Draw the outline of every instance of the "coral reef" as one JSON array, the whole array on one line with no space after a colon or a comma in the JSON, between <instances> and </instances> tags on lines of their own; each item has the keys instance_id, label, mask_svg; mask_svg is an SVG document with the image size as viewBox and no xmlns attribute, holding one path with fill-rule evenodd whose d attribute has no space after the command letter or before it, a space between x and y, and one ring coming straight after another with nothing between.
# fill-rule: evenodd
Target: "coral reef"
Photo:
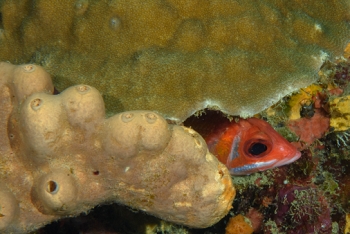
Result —
<instances>
[{"instance_id":1,"label":"coral reef","mask_svg":"<svg viewBox=\"0 0 350 234\"><path fill-rule=\"evenodd\" d=\"M326 58L341 55L350 34L348 23L350 17L348 0L330 1L292 1L282 2L274 0L254 1L189 1L159 0L155 1L105 0L94 1L84 0L65 0L61 1L31 0L16 1L10 0L0 0L0 60L21 63L35 62L44 66L54 77L54 85L60 91L72 85L83 83L94 86L101 91L106 101L106 108L109 114L128 110L145 109L154 110L166 117L181 122L198 110L208 107L218 109L227 114L247 117L261 111L293 91L310 84L317 79L316 73Z\"/></svg>"},{"instance_id":2,"label":"coral reef","mask_svg":"<svg viewBox=\"0 0 350 234\"><path fill-rule=\"evenodd\" d=\"M0 128L0 233L11 233L28 232L60 218L86 212L98 204L117 202L146 212L172 222L192 227L203 228L218 222L231 208L235 192L229 173L226 167L210 154L203 139L193 130L180 126L170 125L159 115L150 111L133 111L121 113L106 119L103 99L96 89L87 85L79 85L71 87L58 95L52 95L54 89L49 75L41 67L29 64L17 66L2 62L0 66L0 99L1 103Z\"/></svg>"},{"instance_id":3,"label":"coral reef","mask_svg":"<svg viewBox=\"0 0 350 234\"><path fill-rule=\"evenodd\" d=\"M197 111L207 107L232 115L250 116L277 102L282 96L316 81L318 70L325 59L340 55L350 34L349 23L349 0L331 1L229 1L219 0L207 1L159 0L153 1L117 0L34 0L0 0L0 60L18 64L31 62L40 64L52 74L54 85L62 94L52 96L53 86L47 74L37 66L13 66L0 74L0 96L1 106L0 125L0 232L26 232L61 218L85 212L98 204L117 202L142 210L166 220L194 227L204 227L217 221L228 212L234 193L226 168L207 152L203 140L193 131L183 127L168 125L159 114L178 123ZM349 231L350 161L349 130L336 129L315 125L310 130L314 135L303 148L302 156L295 164L246 176L232 178L239 193L229 214L216 225L203 230L179 228L190 233L223 233L230 216L241 214L250 219L256 233L293 233L295 224L299 230L341 233ZM322 66L320 85L311 91L311 95L295 98L294 106L290 106L286 96L268 112L259 113L292 141L298 137L288 129L288 123L293 113L299 129L310 125L317 118L338 118L327 107L338 95L350 95L349 60L336 63L328 62ZM98 87L106 101L107 113L110 118L105 119L102 98L92 86ZM298 206L311 214L312 222L305 222L307 217L294 210ZM280 223L275 214L278 209L284 221ZM326 215L316 220L321 207ZM139 134L118 137L134 130ZM70 222L65 219L55 224L62 225ZM315 100L321 92L322 104ZM146 112L130 111L138 109L151 109ZM344 56L350 57L349 45ZM341 113L340 123L345 120L345 115ZM114 116L116 112L129 111ZM41 119L40 114L50 116ZM115 216L104 213L111 219ZM86 84L67 88L81 83Z\"/></svg>"}]
</instances>

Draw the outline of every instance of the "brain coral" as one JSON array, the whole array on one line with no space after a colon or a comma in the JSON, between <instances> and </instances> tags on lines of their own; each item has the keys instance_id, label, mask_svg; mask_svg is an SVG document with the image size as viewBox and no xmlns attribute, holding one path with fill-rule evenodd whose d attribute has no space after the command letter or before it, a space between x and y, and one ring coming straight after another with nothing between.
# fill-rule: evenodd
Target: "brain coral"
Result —
<instances>
[{"instance_id":1,"label":"brain coral","mask_svg":"<svg viewBox=\"0 0 350 234\"><path fill-rule=\"evenodd\" d=\"M208 0L203 1L169 0L100 0L96 1L82 0L24 0L20 1L0 0L1 27L0 34L0 60L7 60L16 63L32 62L41 63L54 77L54 84L60 90L79 83L91 84L103 93L109 113L139 109L148 109L157 111L166 117L181 121L198 110L207 107L218 108L231 115L251 116L276 102L283 96L316 80L317 71L326 58L340 55L350 35L349 25L350 9L348 0L301 1L293 0L289 1L267 0L260 1Z\"/></svg>"},{"instance_id":2,"label":"brain coral","mask_svg":"<svg viewBox=\"0 0 350 234\"><path fill-rule=\"evenodd\" d=\"M168 125L164 118L150 111L131 111L118 114L106 119L103 99L97 90L88 85L79 85L68 88L58 95L52 95L53 87L50 77L40 66L30 65L14 65L2 62L0 68L0 233L26 233L54 220L68 216L74 216L87 211L98 204L116 202L124 204L176 223L188 226L201 228L211 226L228 213L235 195L235 191L227 168L216 159L208 150L204 140L193 130L175 125Z\"/></svg>"}]
</instances>

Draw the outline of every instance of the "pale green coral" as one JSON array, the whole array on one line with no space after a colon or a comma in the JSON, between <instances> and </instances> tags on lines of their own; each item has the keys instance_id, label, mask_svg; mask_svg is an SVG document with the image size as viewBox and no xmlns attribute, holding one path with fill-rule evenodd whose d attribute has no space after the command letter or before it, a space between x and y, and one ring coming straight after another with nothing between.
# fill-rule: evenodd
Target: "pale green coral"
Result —
<instances>
[{"instance_id":1,"label":"pale green coral","mask_svg":"<svg viewBox=\"0 0 350 234\"><path fill-rule=\"evenodd\" d=\"M218 108L227 114L245 116L251 116L276 102L283 96L315 81L318 68L328 56L340 55L350 35L350 31L347 22L350 18L349 1L279 1L275 0L253 1L232 1L216 0L212 1L156 0L141 1L132 0L106 1L70 0L54 1L36 0L0 0L2 20L1 19L0 59L18 63L31 61L42 64L54 77L55 86L60 90L77 83L84 83L92 85L103 92L109 112L118 112L126 110L145 109L155 110L167 117L180 122L195 112L206 107Z\"/></svg>"}]
</instances>

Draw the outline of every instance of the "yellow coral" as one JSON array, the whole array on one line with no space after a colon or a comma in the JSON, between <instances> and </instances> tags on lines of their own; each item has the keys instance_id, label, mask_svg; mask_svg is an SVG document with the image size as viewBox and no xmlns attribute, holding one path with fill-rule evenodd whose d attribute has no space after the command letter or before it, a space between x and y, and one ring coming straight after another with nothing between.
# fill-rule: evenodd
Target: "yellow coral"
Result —
<instances>
[{"instance_id":1,"label":"yellow coral","mask_svg":"<svg viewBox=\"0 0 350 234\"><path fill-rule=\"evenodd\" d=\"M321 86L319 85L313 84L305 88L303 88L296 94L292 96L291 97L288 103L289 106L291 107L290 112L289 119L291 120L295 120L300 118L300 110L302 106L302 105L309 104L312 102L312 97L316 95L318 91L319 92L323 90Z\"/></svg>"},{"instance_id":2,"label":"yellow coral","mask_svg":"<svg viewBox=\"0 0 350 234\"><path fill-rule=\"evenodd\" d=\"M334 128L335 131L344 131L350 128L350 95L342 97L336 98L329 103L330 107L331 118L330 121L330 126Z\"/></svg>"},{"instance_id":3,"label":"yellow coral","mask_svg":"<svg viewBox=\"0 0 350 234\"><path fill-rule=\"evenodd\" d=\"M0 59L15 62L36 62L42 64L54 77L55 85L60 91L74 84L85 83L96 87L103 92L108 112L117 112L135 109L151 109L180 122L195 112L206 107L218 108L224 112L232 115L251 116L278 101L281 97L309 84L316 80L317 71L327 56L340 55L350 35L350 31L347 22L350 18L349 4L346 0L332 1L277 1L273 0L255 1L237 1L231 0L197 1L171 0L167 1L109 0L53 0L25 0L21 1L3 0L0 7L2 18L0 25Z\"/></svg>"},{"instance_id":4,"label":"yellow coral","mask_svg":"<svg viewBox=\"0 0 350 234\"><path fill-rule=\"evenodd\" d=\"M344 57L346 58L350 58L350 43L348 44L347 45L344 52Z\"/></svg>"},{"instance_id":5,"label":"yellow coral","mask_svg":"<svg viewBox=\"0 0 350 234\"><path fill-rule=\"evenodd\" d=\"M346 214L346 224L344 230L344 234L349 234L350 232L350 214Z\"/></svg>"}]
</instances>

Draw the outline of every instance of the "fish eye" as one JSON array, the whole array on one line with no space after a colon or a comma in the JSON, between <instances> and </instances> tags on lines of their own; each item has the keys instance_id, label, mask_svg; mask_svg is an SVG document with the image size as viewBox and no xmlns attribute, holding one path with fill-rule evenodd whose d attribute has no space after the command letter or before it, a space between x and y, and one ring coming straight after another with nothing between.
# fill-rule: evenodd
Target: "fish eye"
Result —
<instances>
[{"instance_id":1,"label":"fish eye","mask_svg":"<svg viewBox=\"0 0 350 234\"><path fill-rule=\"evenodd\" d=\"M267 139L260 139L255 138L251 139L245 143L244 148L245 155L252 158L259 158L263 157L267 155L271 152L272 148L272 142Z\"/></svg>"},{"instance_id":2,"label":"fish eye","mask_svg":"<svg viewBox=\"0 0 350 234\"><path fill-rule=\"evenodd\" d=\"M264 144L260 142L255 143L251 144L248 150L249 153L253 156L258 156L263 153L267 150L267 146Z\"/></svg>"}]
</instances>

